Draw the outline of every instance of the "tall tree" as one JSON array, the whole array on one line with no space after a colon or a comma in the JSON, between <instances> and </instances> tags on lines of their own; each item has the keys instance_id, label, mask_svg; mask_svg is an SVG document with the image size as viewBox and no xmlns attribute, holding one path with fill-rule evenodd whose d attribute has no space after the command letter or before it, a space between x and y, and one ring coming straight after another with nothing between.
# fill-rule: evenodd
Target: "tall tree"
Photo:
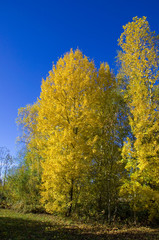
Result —
<instances>
[{"instance_id":1,"label":"tall tree","mask_svg":"<svg viewBox=\"0 0 159 240\"><path fill-rule=\"evenodd\" d=\"M101 64L99 70L97 74L96 87L96 91L94 94L94 102L93 111L90 116L92 124L92 128L91 132L95 138L90 138L89 142L93 150L93 154L92 159L93 159L92 172L92 182L87 186L88 188L84 193L88 192L86 197L82 199L87 199L87 208L91 207L96 214L103 215L103 217L107 217L108 222L110 222L117 209L118 195L118 191L120 183L120 177L119 177L122 173L123 167L120 163L121 158L120 151L122 144L122 138L124 138L124 121L123 117L121 103L123 98L118 94L117 87L117 83L115 78L108 65L109 64ZM121 118L122 120L123 128L120 124ZM89 192L91 193L89 198Z\"/></svg>"},{"instance_id":2,"label":"tall tree","mask_svg":"<svg viewBox=\"0 0 159 240\"><path fill-rule=\"evenodd\" d=\"M42 162L43 172L42 178L43 182L43 186L42 199L48 212L59 211L63 211L70 215L72 210L81 204L88 208L89 203L94 202L96 206L100 207L100 211L106 208L110 219L110 210L113 199L113 194L116 194L115 190L118 183L118 168L117 161L120 155L118 150L117 139L116 137L117 133L116 127L117 123L117 104L116 81L107 64L101 64L99 71L97 71L93 63L78 50L74 52L71 51L59 59L57 63L49 73L49 77L42 83L42 89L39 102L38 125L38 130L41 134L41 137L37 139L37 143L42 153L44 161Z\"/></svg>"},{"instance_id":3,"label":"tall tree","mask_svg":"<svg viewBox=\"0 0 159 240\"><path fill-rule=\"evenodd\" d=\"M39 102L38 131L42 134L41 138L37 140L40 147L45 145L45 149L42 150L44 161L42 164L43 170L43 174L42 178L43 182L43 188L42 199L45 204L46 210L50 212L55 211L63 211L67 214L70 215L77 201L78 189L85 176L89 174L92 159L91 155L92 149L87 143L90 134L91 124L88 119L93 102L93 95L95 88L96 71L93 63L78 50L74 52L71 49L70 53L67 53L64 57L59 59L57 63L49 73L49 77L44 81L42 83L42 89Z\"/></svg>"},{"instance_id":4,"label":"tall tree","mask_svg":"<svg viewBox=\"0 0 159 240\"><path fill-rule=\"evenodd\" d=\"M133 197L133 203L134 211L137 211L137 202L140 203L140 209L141 207L141 201L144 209L146 206L153 211L153 206L150 207L157 199L159 187L158 174L159 176L159 134L158 136L159 128L158 118L159 119L157 88L157 83L159 75L159 55L158 42L159 38L155 33L151 31L146 17L140 18L135 17L132 22L123 27L124 31L119 40L119 44L122 49L118 56L121 66L120 73L125 80L125 88L124 93L126 102L130 110L129 120L133 137L132 139L128 139L123 148L123 160L126 161L126 168L128 171L128 178L123 187L123 191L130 192Z\"/></svg>"}]
</instances>

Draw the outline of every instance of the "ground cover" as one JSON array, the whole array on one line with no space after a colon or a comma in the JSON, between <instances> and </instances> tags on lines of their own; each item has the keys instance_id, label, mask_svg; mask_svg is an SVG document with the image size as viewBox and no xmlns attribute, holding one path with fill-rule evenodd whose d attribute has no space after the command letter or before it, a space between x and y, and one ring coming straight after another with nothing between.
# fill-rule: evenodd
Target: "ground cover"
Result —
<instances>
[{"instance_id":1,"label":"ground cover","mask_svg":"<svg viewBox=\"0 0 159 240\"><path fill-rule=\"evenodd\" d=\"M50 240L54 239L61 240L102 240L106 239L111 240L119 240L117 239L126 240L141 240L159 240L159 228L141 227L133 227L124 226L117 227L113 226L109 226L105 224L91 223L83 223L67 219L45 214L30 214L19 213L11 210L5 209L0 209L0 240Z\"/></svg>"}]
</instances>

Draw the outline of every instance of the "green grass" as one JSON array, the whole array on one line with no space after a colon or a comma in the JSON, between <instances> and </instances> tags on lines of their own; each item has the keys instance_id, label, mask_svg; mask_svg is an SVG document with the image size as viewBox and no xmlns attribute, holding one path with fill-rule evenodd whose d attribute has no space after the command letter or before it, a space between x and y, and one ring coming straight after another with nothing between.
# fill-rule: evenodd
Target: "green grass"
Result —
<instances>
[{"instance_id":1,"label":"green grass","mask_svg":"<svg viewBox=\"0 0 159 240\"><path fill-rule=\"evenodd\" d=\"M118 239L125 240L123 239L132 240L134 239L139 240L159 240L159 229L154 229L146 227L133 227L129 228L123 227L119 229L119 228L108 227L107 225L93 224L84 224L76 222L71 221L70 219L66 219L45 214L24 214L15 212L11 210L0 209L0 240L50 240L54 239L61 240L103 240L101 239L118 240Z\"/></svg>"}]
</instances>

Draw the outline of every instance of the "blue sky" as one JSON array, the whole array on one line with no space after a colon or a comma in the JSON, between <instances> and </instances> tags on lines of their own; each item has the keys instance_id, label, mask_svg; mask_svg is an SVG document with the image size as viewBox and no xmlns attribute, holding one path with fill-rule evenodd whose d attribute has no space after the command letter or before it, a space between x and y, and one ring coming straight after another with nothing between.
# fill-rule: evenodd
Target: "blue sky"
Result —
<instances>
[{"instance_id":1,"label":"blue sky","mask_svg":"<svg viewBox=\"0 0 159 240\"><path fill-rule=\"evenodd\" d=\"M41 80L47 76L52 67L52 62L56 63L59 57L70 50L70 48L76 49L78 47L84 54L93 59L98 68L100 62L108 62L111 68L115 70L115 58L118 50L117 41L123 31L121 27L131 21L133 17L138 16L138 17L147 16L151 29L156 31L159 35L159 13L158 15L159 4L159 0L153 0L149 1L145 0L95 0L76 1L62 0L61 1L47 0L43 1L27 0L14 1L0 0L0 115L0 146L5 146L9 148L12 154L16 154L15 142L18 135L17 127L15 122L19 108L35 102L40 93Z\"/></svg>"}]
</instances>

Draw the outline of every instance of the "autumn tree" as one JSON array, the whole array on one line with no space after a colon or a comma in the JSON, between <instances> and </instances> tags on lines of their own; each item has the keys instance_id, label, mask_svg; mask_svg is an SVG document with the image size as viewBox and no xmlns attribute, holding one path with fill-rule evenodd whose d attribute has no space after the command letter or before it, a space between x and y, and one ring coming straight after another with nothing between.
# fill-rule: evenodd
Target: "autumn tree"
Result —
<instances>
[{"instance_id":1,"label":"autumn tree","mask_svg":"<svg viewBox=\"0 0 159 240\"><path fill-rule=\"evenodd\" d=\"M49 76L42 83L42 89L39 102L38 122L37 129L41 133L41 137L37 139L37 144L41 150L43 160L42 165L43 170L42 179L43 183L42 200L48 212L63 211L69 216L73 210L80 206L86 210L89 204L97 206L96 211L106 209L110 213L111 203L113 200L118 179L118 172L119 170L117 162L120 157L116 140L117 132L116 128L117 122L117 104L116 81L107 64L101 64L98 72L93 63L77 49L74 53L72 50L63 57L59 59L57 63L49 73Z\"/></svg>"},{"instance_id":2,"label":"autumn tree","mask_svg":"<svg viewBox=\"0 0 159 240\"><path fill-rule=\"evenodd\" d=\"M28 105L25 107L23 107L18 110L18 114L17 123L20 129L20 133L21 133L17 140L18 144L20 144L22 145L22 149L25 149L25 158L27 163L32 170L33 171L31 172L36 171L39 178L41 177L40 152L38 147L36 143L36 138L39 138L39 134L40 134L37 130L37 124L38 110L39 108L38 103L34 103L33 105Z\"/></svg>"},{"instance_id":3,"label":"autumn tree","mask_svg":"<svg viewBox=\"0 0 159 240\"><path fill-rule=\"evenodd\" d=\"M46 145L42 152L44 160L42 164L43 170L43 174L42 178L43 182L43 188L42 199L48 212L58 211L62 211L69 215L71 214L72 209L76 204L80 188L90 170L92 159L91 155L92 149L87 143L91 126L87 119L93 103L93 94L95 87L96 71L93 62L89 61L87 57L83 57L83 54L77 49L74 53L71 49L70 53L67 53L64 57L59 59L57 63L49 73L49 77L44 81L42 83L42 89L39 102L38 130L42 135L41 139L38 139L39 147Z\"/></svg>"},{"instance_id":4,"label":"autumn tree","mask_svg":"<svg viewBox=\"0 0 159 240\"><path fill-rule=\"evenodd\" d=\"M17 158L17 162L19 159L19 165L17 169L14 174L10 174L8 181L8 186L12 186L13 190L10 195L10 199L11 197L13 203L20 202L17 204L17 208L23 208L27 211L36 211L41 208L39 200L40 200L40 196L41 176L42 172L41 163L41 157L40 152L36 144L36 139L39 135L38 136L37 126L38 104L36 103L32 105L27 105L27 106L19 109L18 114L17 123L20 129L20 135L18 138L18 144L20 149Z\"/></svg>"},{"instance_id":5,"label":"autumn tree","mask_svg":"<svg viewBox=\"0 0 159 240\"><path fill-rule=\"evenodd\" d=\"M122 49L119 53L118 58L121 64L120 73L121 79L124 79L124 97L130 111L129 116L129 121L131 129L132 137L127 139L123 148L122 155L125 162L128 175L124 182L122 189L122 191L128 194L133 201L132 205L135 213L138 208L148 209L150 213L150 218L153 217L154 211L154 207L156 208L156 214L159 210L155 207L158 205L159 183L158 179L159 171L159 134L158 136L159 129L159 125L158 121L159 117L158 106L157 83L159 75L158 61L159 59L158 50L158 36L150 30L149 24L145 17L141 18L134 17L133 21L124 26L124 30L119 40L119 45Z\"/></svg>"},{"instance_id":6,"label":"autumn tree","mask_svg":"<svg viewBox=\"0 0 159 240\"><path fill-rule=\"evenodd\" d=\"M122 97L119 93L117 83L114 74L110 70L108 64L102 63L97 73L96 85L96 89L94 95L94 102L91 115L90 116L90 120L92 128L90 132L89 138L88 142L93 150L92 160L92 182L86 186L83 190L82 196L83 200L82 204L87 206L87 208L92 215L91 208L95 214L107 219L109 223L115 218L116 213L118 205L118 192L120 184L120 177L123 170L123 166L120 162L121 158L120 150L123 143L123 139L126 134L125 130L124 130L126 122L124 118L125 114L122 112L125 107ZM84 199L88 199L87 200L86 204ZM92 133L93 139L91 136Z\"/></svg>"},{"instance_id":7,"label":"autumn tree","mask_svg":"<svg viewBox=\"0 0 159 240\"><path fill-rule=\"evenodd\" d=\"M17 171L15 177L15 182L20 181L18 187L22 201L24 205L33 204L37 199L39 202L39 189L41 192L41 202L48 213L59 212L65 213L68 217L74 211L79 215L84 214L91 216L102 216L110 222L114 219L117 210L119 189L121 182L121 177L124 171L121 161L121 149L123 145L123 140L127 133L127 129L126 105L123 100L123 96L119 91L117 82L107 63L101 63L99 70L96 69L94 63L85 56L77 48L76 52L72 50L59 59L56 65L54 65L47 78L42 81L41 92L40 97L36 103L19 109L18 118L17 122L21 127L22 133L19 141L24 143L25 147L24 163ZM14 182L14 177L10 179L11 186ZM15 199L20 199L19 195L15 194Z\"/></svg>"}]
</instances>

